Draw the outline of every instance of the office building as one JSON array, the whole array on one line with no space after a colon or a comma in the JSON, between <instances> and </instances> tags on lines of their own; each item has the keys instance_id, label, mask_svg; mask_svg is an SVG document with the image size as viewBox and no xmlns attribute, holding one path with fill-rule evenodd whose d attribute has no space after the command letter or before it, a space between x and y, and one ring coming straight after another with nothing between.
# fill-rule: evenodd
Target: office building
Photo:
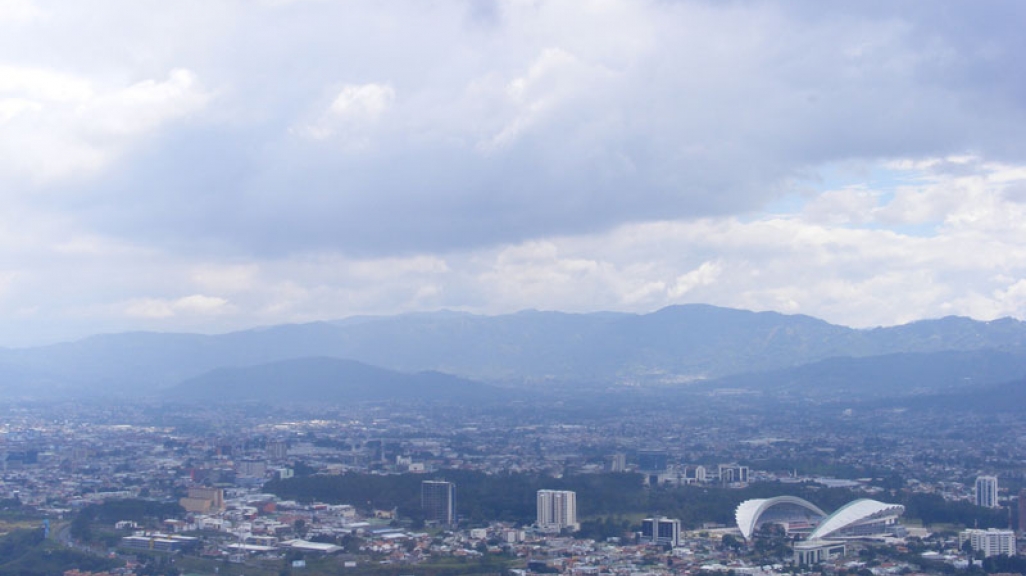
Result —
<instances>
[{"instance_id":1,"label":"office building","mask_svg":"<svg viewBox=\"0 0 1026 576\"><path fill-rule=\"evenodd\" d=\"M1016 555L1016 544L1014 532L1010 530L991 529L986 530L980 529L968 529L959 533L959 544L961 548L967 541L971 544L973 552L982 552L985 557L1004 555L1012 556Z\"/></svg>"},{"instance_id":2,"label":"office building","mask_svg":"<svg viewBox=\"0 0 1026 576\"><path fill-rule=\"evenodd\" d=\"M667 544L671 546L676 547L680 545L680 524L679 520L662 517L655 517L642 520L641 541L653 544Z\"/></svg>"},{"instance_id":3,"label":"office building","mask_svg":"<svg viewBox=\"0 0 1026 576\"><path fill-rule=\"evenodd\" d=\"M739 483L746 484L749 482L749 468L746 466L742 466L734 464L720 464L718 468L718 476L722 484L730 484Z\"/></svg>"},{"instance_id":4,"label":"office building","mask_svg":"<svg viewBox=\"0 0 1026 576\"><path fill-rule=\"evenodd\" d=\"M577 530L581 527L577 521L576 498L576 493L572 491L554 490L538 490L537 495L537 525L540 530L548 532L558 532L564 529Z\"/></svg>"},{"instance_id":5,"label":"office building","mask_svg":"<svg viewBox=\"0 0 1026 576\"><path fill-rule=\"evenodd\" d=\"M267 441L265 450L267 458L273 460L282 460L286 458L288 453L288 446L286 442L281 440Z\"/></svg>"},{"instance_id":6,"label":"office building","mask_svg":"<svg viewBox=\"0 0 1026 576\"><path fill-rule=\"evenodd\" d=\"M983 507L994 508L999 507L998 500L998 479L994 476L980 476L976 478L975 487L975 497L976 505Z\"/></svg>"},{"instance_id":7,"label":"office building","mask_svg":"<svg viewBox=\"0 0 1026 576\"><path fill-rule=\"evenodd\" d=\"M421 503L425 521L429 524L451 526L456 524L456 487L454 483L445 481L428 480L421 483Z\"/></svg>"},{"instance_id":8,"label":"office building","mask_svg":"<svg viewBox=\"0 0 1026 576\"><path fill-rule=\"evenodd\" d=\"M666 451L660 450L642 450L638 452L638 469L642 471L653 472L661 472L666 470L668 466L669 457Z\"/></svg>"},{"instance_id":9,"label":"office building","mask_svg":"<svg viewBox=\"0 0 1026 576\"><path fill-rule=\"evenodd\" d=\"M627 468L627 461L626 454L622 453L615 453L610 457L609 468L610 472L624 472Z\"/></svg>"},{"instance_id":10,"label":"office building","mask_svg":"<svg viewBox=\"0 0 1026 576\"><path fill-rule=\"evenodd\" d=\"M1018 522L1019 532L1022 534L1026 534L1026 488L1020 491L1018 499Z\"/></svg>"}]
</instances>

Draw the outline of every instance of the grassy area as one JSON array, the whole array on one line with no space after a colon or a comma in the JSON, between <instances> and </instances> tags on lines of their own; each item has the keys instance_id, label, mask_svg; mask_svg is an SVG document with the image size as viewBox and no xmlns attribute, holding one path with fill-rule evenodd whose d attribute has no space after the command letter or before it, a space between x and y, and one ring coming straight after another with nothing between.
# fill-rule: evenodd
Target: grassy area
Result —
<instances>
[{"instance_id":1,"label":"grassy area","mask_svg":"<svg viewBox=\"0 0 1026 576\"><path fill-rule=\"evenodd\" d=\"M202 558L194 556L181 556L176 558L175 565L183 574L195 574L225 576L278 576L282 566L280 561L273 566L253 563L239 564L230 563L219 559Z\"/></svg>"},{"instance_id":2,"label":"grassy area","mask_svg":"<svg viewBox=\"0 0 1026 576\"><path fill-rule=\"evenodd\" d=\"M220 560L192 557L176 557L175 565L183 575L195 574L225 576L278 576L286 572L293 576L398 576L406 575L419 576L480 576L505 574L508 569L522 564L521 560L493 557L481 559L443 558L416 565L393 565L362 561L354 568L344 568L340 557L306 558L306 567L285 569L284 560L258 561L249 561L244 564L235 564Z\"/></svg>"},{"instance_id":3,"label":"grassy area","mask_svg":"<svg viewBox=\"0 0 1026 576\"><path fill-rule=\"evenodd\" d=\"M36 529L41 527L42 521L38 519L8 519L0 518L0 536L5 535L15 530L22 529Z\"/></svg>"}]
</instances>

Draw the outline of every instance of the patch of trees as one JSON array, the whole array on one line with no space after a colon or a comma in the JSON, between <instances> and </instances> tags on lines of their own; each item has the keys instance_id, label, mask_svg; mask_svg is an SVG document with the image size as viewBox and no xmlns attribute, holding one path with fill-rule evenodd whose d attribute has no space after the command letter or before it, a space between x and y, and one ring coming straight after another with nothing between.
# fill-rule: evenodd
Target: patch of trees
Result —
<instances>
[{"instance_id":1,"label":"patch of trees","mask_svg":"<svg viewBox=\"0 0 1026 576\"><path fill-rule=\"evenodd\" d=\"M1000 573L1007 573L1026 574L1026 558L1018 556L997 555L983 559L983 570L989 574Z\"/></svg>"},{"instance_id":2,"label":"patch of trees","mask_svg":"<svg viewBox=\"0 0 1026 576\"><path fill-rule=\"evenodd\" d=\"M972 526L976 525L981 528L1004 527L1008 521L1005 510L999 509L992 509L980 507L966 501L947 501L937 494L910 493L899 495L897 503L903 504L906 508L905 516L919 519L925 524L951 524L965 526Z\"/></svg>"},{"instance_id":3,"label":"patch of trees","mask_svg":"<svg viewBox=\"0 0 1026 576\"><path fill-rule=\"evenodd\" d=\"M123 500L112 500L97 504L91 504L83 508L73 520L70 527L71 534L74 538L84 541L89 541L93 539L92 524L96 523L111 524L124 520L133 521L144 524L171 518L178 518L184 515L184 510L178 503L168 503L137 499L125 499Z\"/></svg>"},{"instance_id":4,"label":"patch of trees","mask_svg":"<svg viewBox=\"0 0 1026 576\"><path fill-rule=\"evenodd\" d=\"M48 576L54 574L60 574L69 569L76 568L86 571L107 571L121 564L116 561L61 547L52 541L45 540L42 528L30 530L16 530L0 539L0 576Z\"/></svg>"}]
</instances>

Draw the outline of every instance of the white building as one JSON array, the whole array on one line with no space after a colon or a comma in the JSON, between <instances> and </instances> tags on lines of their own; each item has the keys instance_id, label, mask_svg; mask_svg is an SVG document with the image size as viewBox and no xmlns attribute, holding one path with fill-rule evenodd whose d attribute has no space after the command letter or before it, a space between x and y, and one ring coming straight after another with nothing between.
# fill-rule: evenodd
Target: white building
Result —
<instances>
[{"instance_id":1,"label":"white building","mask_svg":"<svg viewBox=\"0 0 1026 576\"><path fill-rule=\"evenodd\" d=\"M1001 555L1015 556L1016 552L1015 533L1011 530L990 529L985 530L981 529L968 529L959 533L959 543L962 547L966 541L970 542L974 552L979 551L986 557Z\"/></svg>"},{"instance_id":2,"label":"white building","mask_svg":"<svg viewBox=\"0 0 1026 576\"><path fill-rule=\"evenodd\" d=\"M537 525L540 530L551 532L558 532L567 527L573 531L579 530L580 526L577 521L576 498L576 493L572 491L554 490L538 490L537 495Z\"/></svg>"},{"instance_id":3,"label":"white building","mask_svg":"<svg viewBox=\"0 0 1026 576\"><path fill-rule=\"evenodd\" d=\"M998 479L994 476L980 476L976 478L975 487L975 499L978 506L993 508L999 507L998 500Z\"/></svg>"}]
</instances>

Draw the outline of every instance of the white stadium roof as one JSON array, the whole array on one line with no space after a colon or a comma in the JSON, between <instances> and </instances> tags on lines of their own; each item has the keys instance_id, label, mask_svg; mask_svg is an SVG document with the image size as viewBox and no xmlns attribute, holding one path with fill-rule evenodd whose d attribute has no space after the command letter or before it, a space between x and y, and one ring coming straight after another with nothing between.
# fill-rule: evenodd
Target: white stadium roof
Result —
<instances>
[{"instance_id":1,"label":"white stadium roof","mask_svg":"<svg viewBox=\"0 0 1026 576\"><path fill-rule=\"evenodd\" d=\"M828 515L815 505L801 498L793 496L779 496L775 498L746 500L737 507L735 514L737 525L745 539L750 539L756 529L763 514L775 507L782 506L792 506L800 508L810 514L822 519Z\"/></svg>"},{"instance_id":2,"label":"white stadium roof","mask_svg":"<svg viewBox=\"0 0 1026 576\"><path fill-rule=\"evenodd\" d=\"M901 516L904 512L904 506L895 504L889 504L869 499L858 499L843 506L821 522L809 536L809 540L827 538L831 535L847 527L893 516Z\"/></svg>"}]
</instances>

